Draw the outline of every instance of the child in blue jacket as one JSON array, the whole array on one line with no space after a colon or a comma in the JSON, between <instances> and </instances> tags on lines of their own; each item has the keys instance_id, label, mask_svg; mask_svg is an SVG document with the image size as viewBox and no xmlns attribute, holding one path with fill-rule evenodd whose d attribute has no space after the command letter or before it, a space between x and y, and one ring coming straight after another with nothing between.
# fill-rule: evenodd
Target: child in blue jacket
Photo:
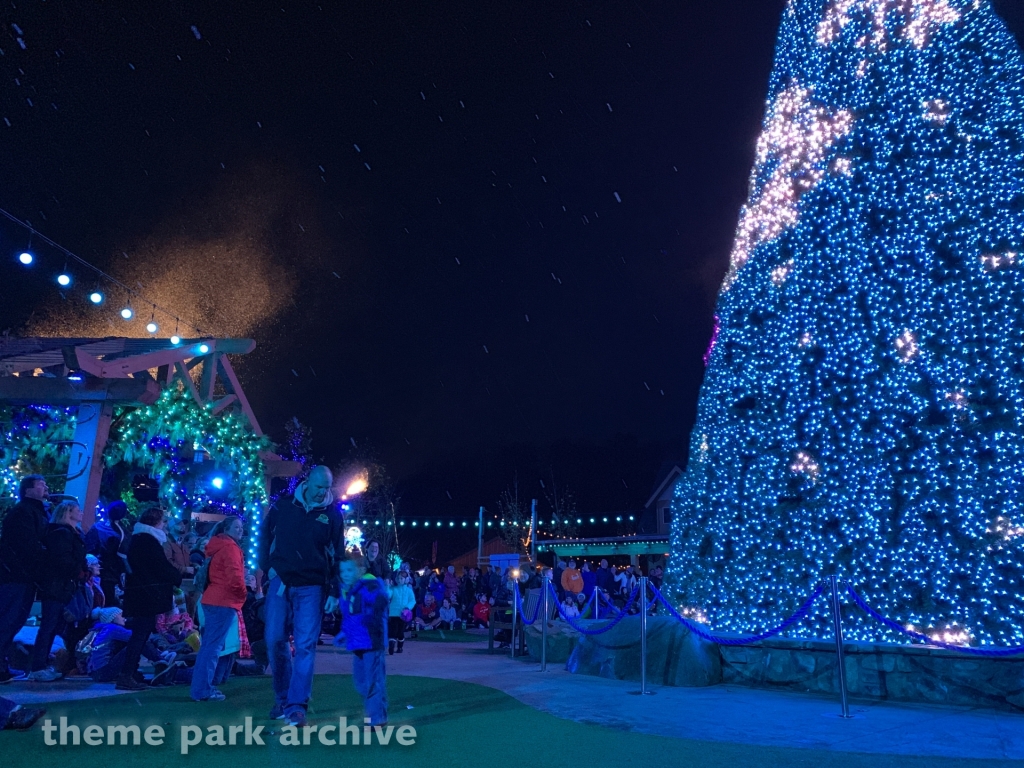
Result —
<instances>
[{"instance_id":1,"label":"child in blue jacket","mask_svg":"<svg viewBox=\"0 0 1024 768\"><path fill-rule=\"evenodd\" d=\"M388 638L387 627L390 599L386 585L379 579L367 573L365 561L361 558L350 558L341 562L340 569L342 592L340 603L346 646L353 654L353 679L356 690L364 700L366 714L372 726L385 725L388 721L385 660Z\"/></svg>"}]
</instances>

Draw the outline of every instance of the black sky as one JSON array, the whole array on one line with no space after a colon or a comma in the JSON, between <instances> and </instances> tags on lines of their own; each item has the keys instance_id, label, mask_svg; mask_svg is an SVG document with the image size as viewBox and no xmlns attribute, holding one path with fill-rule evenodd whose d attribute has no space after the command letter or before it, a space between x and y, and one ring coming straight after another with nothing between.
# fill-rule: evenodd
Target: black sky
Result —
<instances>
[{"instance_id":1,"label":"black sky","mask_svg":"<svg viewBox=\"0 0 1024 768\"><path fill-rule=\"evenodd\" d=\"M244 384L265 428L279 437L284 420L294 415L313 427L316 452L336 461L355 443L372 446L399 482L408 513L463 515L494 500L516 470L528 495L550 474L575 487L581 505L596 512L635 508L645 500L662 460L683 456L694 414L716 296L746 188L783 0L684 0L367 2L55 2L8 2L2 10L0 119L0 204L88 259L117 273L134 259L159 258L162 238L229 239L290 273L295 284L282 311L251 325L260 350L241 366ZM48 277L64 260L39 248L44 263L30 274L6 257L0 259L0 327L20 332L58 295ZM1024 10L1016 0L1001 0L994 5L1023 39ZM19 229L0 224L0 252L14 253L28 244ZM226 279L247 280L244 258Z\"/></svg>"}]
</instances>

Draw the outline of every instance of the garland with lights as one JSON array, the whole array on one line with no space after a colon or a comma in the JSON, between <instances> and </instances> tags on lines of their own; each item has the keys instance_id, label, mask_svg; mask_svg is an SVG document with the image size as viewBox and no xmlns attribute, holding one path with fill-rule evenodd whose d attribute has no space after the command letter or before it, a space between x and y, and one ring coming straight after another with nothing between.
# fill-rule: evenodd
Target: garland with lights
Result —
<instances>
[{"instance_id":1,"label":"garland with lights","mask_svg":"<svg viewBox=\"0 0 1024 768\"><path fill-rule=\"evenodd\" d=\"M0 434L3 438L0 444L0 497L17 499L19 478L28 474L40 474L45 476L49 485L54 492L61 491L67 470L68 454L66 449L73 439L76 419L75 409L65 408L27 406L0 408Z\"/></svg>"},{"instance_id":2,"label":"garland with lights","mask_svg":"<svg viewBox=\"0 0 1024 768\"><path fill-rule=\"evenodd\" d=\"M704 610L714 626L736 633L778 624L798 608L799 595L830 573L854 582L866 602L901 625L961 634L981 646L1020 646L1024 635L1024 270L1024 57L987 0L790 0L782 23L763 130L718 307L686 473L675 493L669 577L679 603ZM851 619L853 639L905 642L905 638L857 613ZM828 634L827 617L809 617L790 632L803 637Z\"/></svg>"},{"instance_id":3,"label":"garland with lights","mask_svg":"<svg viewBox=\"0 0 1024 768\"><path fill-rule=\"evenodd\" d=\"M251 532L255 534L268 499L264 483L265 467L259 453L272 449L269 438L257 436L244 416L233 411L214 414L209 406L200 406L188 393L178 389L167 389L152 406L124 409L118 420L117 439L110 442L104 458L108 468L122 462L129 465L145 467L150 476L159 481L159 494L162 503L176 518L212 506L225 513L239 515L248 522ZM223 476L220 495L199 487L190 489L188 479L195 452L204 452ZM255 563L255 535L250 537L250 567Z\"/></svg>"}]
</instances>

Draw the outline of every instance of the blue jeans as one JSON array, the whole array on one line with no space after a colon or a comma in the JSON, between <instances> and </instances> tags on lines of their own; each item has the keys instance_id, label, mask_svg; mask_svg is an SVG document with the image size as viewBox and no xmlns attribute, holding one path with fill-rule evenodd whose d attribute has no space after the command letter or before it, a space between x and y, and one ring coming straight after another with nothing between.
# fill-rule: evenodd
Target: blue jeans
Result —
<instances>
[{"instance_id":1,"label":"blue jeans","mask_svg":"<svg viewBox=\"0 0 1024 768\"><path fill-rule=\"evenodd\" d=\"M265 601L265 635L273 678L275 701L287 714L299 709L306 710L311 695L317 642L319 638L325 597L324 588L317 586L285 587L278 576L269 583ZM289 626L294 640L295 652L293 660L289 646Z\"/></svg>"},{"instance_id":2,"label":"blue jeans","mask_svg":"<svg viewBox=\"0 0 1024 768\"><path fill-rule=\"evenodd\" d=\"M0 584L0 671L8 670L7 659L13 639L22 628L30 615L35 593L35 585L15 583Z\"/></svg>"},{"instance_id":3,"label":"blue jeans","mask_svg":"<svg viewBox=\"0 0 1024 768\"><path fill-rule=\"evenodd\" d=\"M364 700L365 716L369 718L371 725L382 725L388 721L388 700L386 686L385 651L356 652L353 656L353 680L356 690Z\"/></svg>"},{"instance_id":4,"label":"blue jeans","mask_svg":"<svg viewBox=\"0 0 1024 768\"><path fill-rule=\"evenodd\" d=\"M203 613L205 624L202 629L200 649L197 656L191 684L191 698L199 702L208 699L214 690L212 683L218 665L219 655L224 648L227 635L237 616L235 609L228 607L203 604Z\"/></svg>"}]
</instances>

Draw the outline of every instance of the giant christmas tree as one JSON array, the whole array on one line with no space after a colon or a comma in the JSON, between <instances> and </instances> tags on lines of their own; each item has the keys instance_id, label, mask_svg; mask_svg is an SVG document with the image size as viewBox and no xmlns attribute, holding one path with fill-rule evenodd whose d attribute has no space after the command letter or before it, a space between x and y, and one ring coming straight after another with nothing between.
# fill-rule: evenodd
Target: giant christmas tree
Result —
<instances>
[{"instance_id":1,"label":"giant christmas tree","mask_svg":"<svg viewBox=\"0 0 1024 768\"><path fill-rule=\"evenodd\" d=\"M791 0L784 16L762 134L718 310L687 472L674 501L672 576L679 604L705 609L714 627L738 632L774 626L793 611L817 580L834 572L851 581L881 613L926 632L955 626L979 644L1024 644L1024 259L1024 59L988 0ZM897 639L854 613L847 631L864 639ZM824 632L821 619L806 621L797 634Z\"/></svg>"}]
</instances>

